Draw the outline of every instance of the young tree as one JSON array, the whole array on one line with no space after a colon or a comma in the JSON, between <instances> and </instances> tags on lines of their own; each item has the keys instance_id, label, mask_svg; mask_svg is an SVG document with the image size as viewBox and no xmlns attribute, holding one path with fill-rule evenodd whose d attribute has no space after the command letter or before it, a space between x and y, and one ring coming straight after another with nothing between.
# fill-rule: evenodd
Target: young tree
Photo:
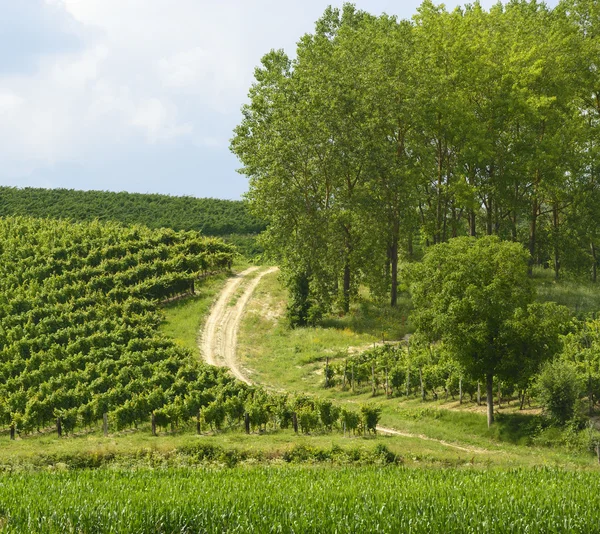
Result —
<instances>
[{"instance_id":1,"label":"young tree","mask_svg":"<svg viewBox=\"0 0 600 534\"><path fill-rule=\"evenodd\" d=\"M528 266L528 254L520 244L501 241L492 235L479 239L468 237L457 238L429 249L422 262L411 269L412 282L411 287L414 307L413 318L418 329L432 339L441 339L463 365L467 373L475 377L481 376L485 377L487 389L488 425L493 423L493 378L502 371L504 361L511 357L505 343L510 323L518 309L526 307L532 300L534 295L531 282L527 274Z\"/></svg>"}]
</instances>

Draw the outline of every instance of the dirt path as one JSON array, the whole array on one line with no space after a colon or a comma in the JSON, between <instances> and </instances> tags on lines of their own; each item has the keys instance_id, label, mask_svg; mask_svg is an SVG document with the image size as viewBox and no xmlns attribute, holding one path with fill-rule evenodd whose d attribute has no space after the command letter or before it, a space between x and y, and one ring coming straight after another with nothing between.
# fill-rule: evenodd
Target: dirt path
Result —
<instances>
[{"instance_id":1,"label":"dirt path","mask_svg":"<svg viewBox=\"0 0 600 534\"><path fill-rule=\"evenodd\" d=\"M201 354L210 365L227 366L238 379L250 384L250 380L245 376L240 368L236 357L237 335L246 306L262 277L277 270L276 266L260 272L246 284L248 275L255 273L259 267L251 267L233 277L228 281L212 309L203 329L200 346ZM243 289L243 293L235 301L238 291Z\"/></svg>"},{"instance_id":2,"label":"dirt path","mask_svg":"<svg viewBox=\"0 0 600 534\"><path fill-rule=\"evenodd\" d=\"M228 367L237 378L248 384L252 384L251 380L246 376L239 366L236 354L238 332L245 309L251 297L263 276L276 271L276 266L259 272L248 282L247 277L256 272L259 267L252 267L231 278L226 284L212 309L203 329L200 346L201 353L208 364ZM421 435L409 433L386 427L378 426L376 431L387 434L419 439L436 443L465 452L478 453L487 453L487 450L471 447L464 447L441 440ZM244 290L232 306L232 301L242 288Z\"/></svg>"}]
</instances>

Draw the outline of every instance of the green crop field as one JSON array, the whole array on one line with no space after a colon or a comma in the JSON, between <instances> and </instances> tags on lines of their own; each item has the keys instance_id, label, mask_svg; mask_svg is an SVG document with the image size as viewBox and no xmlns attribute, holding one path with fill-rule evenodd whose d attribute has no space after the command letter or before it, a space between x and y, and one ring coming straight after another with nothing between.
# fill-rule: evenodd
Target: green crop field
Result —
<instances>
[{"instance_id":1,"label":"green crop field","mask_svg":"<svg viewBox=\"0 0 600 534\"><path fill-rule=\"evenodd\" d=\"M389 467L342 468L240 467L229 470L216 469L140 470L135 471L107 470L1 475L0 480L0 528L7 533L95 533L99 532L156 533L286 532L393 533L401 532L422 533L440 532L455 533L597 533L600 516L600 479L596 473L563 471L554 469L489 471L444 469L412 469Z\"/></svg>"}]
</instances>

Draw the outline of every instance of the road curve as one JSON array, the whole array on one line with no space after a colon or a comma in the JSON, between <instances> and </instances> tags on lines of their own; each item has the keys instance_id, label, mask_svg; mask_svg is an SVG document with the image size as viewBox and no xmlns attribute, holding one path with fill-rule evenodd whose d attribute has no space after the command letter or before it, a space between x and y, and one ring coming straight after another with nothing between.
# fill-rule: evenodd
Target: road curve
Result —
<instances>
[{"instance_id":1,"label":"road curve","mask_svg":"<svg viewBox=\"0 0 600 534\"><path fill-rule=\"evenodd\" d=\"M257 271L259 267L251 267L229 279L212 309L202 331L200 346L201 353L206 362L212 365L228 367L236 378L250 385L253 383L241 370L236 354L238 331L247 305L262 277L278 270L277 266L258 272L245 286L244 283L249 275ZM394 435L434 442L453 449L474 453L490 452L483 449L472 447L465 447L442 440L381 426L377 426L377 431L389 435ZM232 303L240 288L243 288L243 293Z\"/></svg>"},{"instance_id":2,"label":"road curve","mask_svg":"<svg viewBox=\"0 0 600 534\"><path fill-rule=\"evenodd\" d=\"M236 355L237 341L238 332L245 309L252 295L263 276L274 272L278 269L274 267L259 272L245 285L246 278L257 271L259 267L252 267L229 279L211 311L202 331L200 346L201 353L206 362L212 365L228 367L236 378L250 384L251 382L240 369ZM243 289L243 293L235 301L239 289Z\"/></svg>"}]
</instances>

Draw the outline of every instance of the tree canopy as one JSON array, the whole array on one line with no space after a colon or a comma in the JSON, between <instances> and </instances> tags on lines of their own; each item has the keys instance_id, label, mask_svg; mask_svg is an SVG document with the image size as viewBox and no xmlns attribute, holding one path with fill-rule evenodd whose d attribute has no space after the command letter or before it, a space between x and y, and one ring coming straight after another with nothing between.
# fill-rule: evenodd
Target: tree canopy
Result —
<instances>
[{"instance_id":1,"label":"tree canopy","mask_svg":"<svg viewBox=\"0 0 600 534\"><path fill-rule=\"evenodd\" d=\"M429 248L421 263L411 270L411 291L414 305L413 318L417 329L433 340L442 340L471 376L485 378L487 388L488 424L493 422L493 380L495 376L513 380L520 377L528 378L539 370L540 364L559 350L558 336L569 313L553 303L532 305L534 293L531 281L527 274L528 254L521 244L499 240L495 235L481 238L460 237Z\"/></svg>"},{"instance_id":2,"label":"tree canopy","mask_svg":"<svg viewBox=\"0 0 600 534\"><path fill-rule=\"evenodd\" d=\"M300 38L294 59L274 49L263 57L230 146L250 181L248 197L255 212L269 224L263 241L280 264L290 286L305 287L295 312L336 304L346 311L361 282L396 304L399 259L421 255L428 246L459 236L494 235L526 246L529 265L553 267L557 278L565 271L597 277L597 217L600 210L597 176L598 119L600 112L600 80L596 63L600 46L600 19L596 3L588 0L563 0L553 9L538 1L515 0L484 10L479 1L451 11L425 0L410 22L385 15L377 17L346 4L341 9L327 8L311 33Z\"/></svg>"}]
</instances>

